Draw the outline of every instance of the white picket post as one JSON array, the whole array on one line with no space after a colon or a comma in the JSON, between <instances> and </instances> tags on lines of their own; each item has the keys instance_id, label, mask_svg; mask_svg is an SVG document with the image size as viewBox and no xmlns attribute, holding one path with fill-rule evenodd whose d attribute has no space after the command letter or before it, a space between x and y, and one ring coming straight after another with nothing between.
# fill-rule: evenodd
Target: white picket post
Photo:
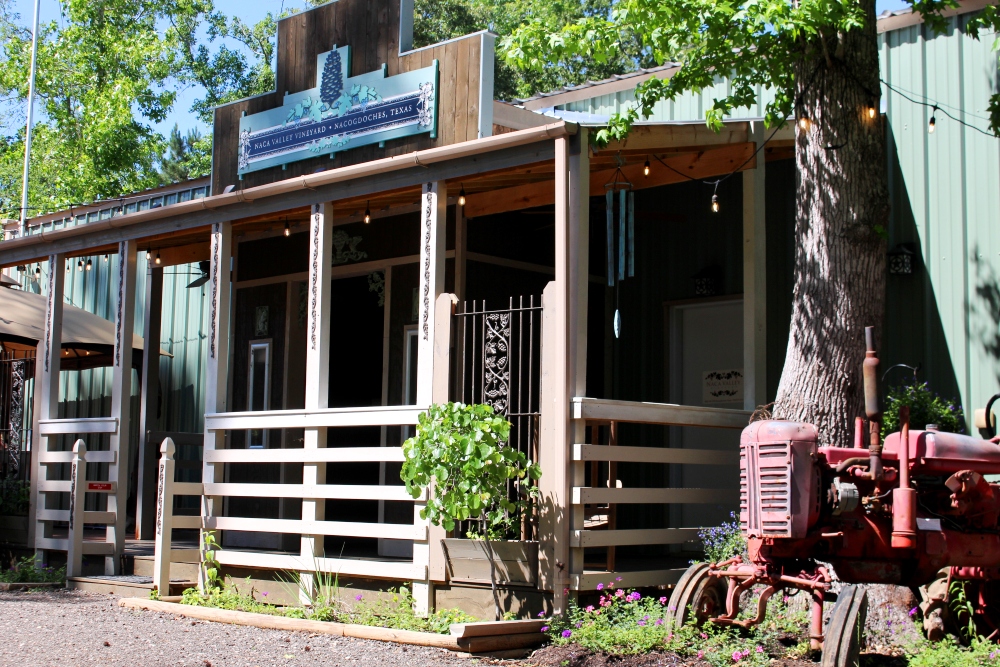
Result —
<instances>
[{"instance_id":1,"label":"white picket post","mask_svg":"<svg viewBox=\"0 0 1000 667\"><path fill-rule=\"evenodd\" d=\"M73 445L73 457L71 465L70 498L67 565L67 577L76 577L82 575L83 539L84 533L84 506L85 490L87 486L86 463L87 446L82 439L78 439Z\"/></svg>"},{"instance_id":2,"label":"white picket post","mask_svg":"<svg viewBox=\"0 0 1000 667\"><path fill-rule=\"evenodd\" d=\"M163 596L170 595L170 572L172 541L174 466L175 445L170 437L163 439L160 449L161 455L159 464L155 527L153 586Z\"/></svg>"}]
</instances>

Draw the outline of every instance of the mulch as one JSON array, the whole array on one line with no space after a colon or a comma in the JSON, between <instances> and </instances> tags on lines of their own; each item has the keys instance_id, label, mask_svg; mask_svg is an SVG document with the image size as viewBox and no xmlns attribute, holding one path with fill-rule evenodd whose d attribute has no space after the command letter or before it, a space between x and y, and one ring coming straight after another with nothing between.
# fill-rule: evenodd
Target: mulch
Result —
<instances>
[{"instance_id":1,"label":"mulch","mask_svg":"<svg viewBox=\"0 0 1000 667\"><path fill-rule=\"evenodd\" d=\"M556 646L548 646L533 653L524 663L533 667L709 667L709 663L694 657L682 656L672 652L654 652L636 655L610 655L594 652L575 644ZM898 657L873 654L862 655L861 667L907 667L908 661L903 657ZM778 659L771 662L772 667L817 667L818 663L811 660L784 660Z\"/></svg>"}]
</instances>

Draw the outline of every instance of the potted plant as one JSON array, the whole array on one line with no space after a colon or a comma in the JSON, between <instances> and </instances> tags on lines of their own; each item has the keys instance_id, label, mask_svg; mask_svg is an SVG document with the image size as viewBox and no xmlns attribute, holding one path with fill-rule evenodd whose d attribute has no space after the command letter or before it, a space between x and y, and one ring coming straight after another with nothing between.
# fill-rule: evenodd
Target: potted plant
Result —
<instances>
[{"instance_id":1,"label":"potted plant","mask_svg":"<svg viewBox=\"0 0 1000 667\"><path fill-rule=\"evenodd\" d=\"M432 405L419 418L416 435L403 443L404 461L400 475L410 495L415 498L427 490L426 504L419 516L448 531L454 531L459 522L471 519L480 522L476 540L446 540L447 554L451 560L481 561L488 572L498 620L502 614L497 589L498 569L513 582L526 580L525 571L537 571L537 546L503 540L518 513L537 492L537 487L531 485L515 498L510 497L508 482L512 480L537 480L541 474L540 466L528 460L525 454L506 444L511 430L507 419L494 413L491 405L449 403Z\"/></svg>"},{"instance_id":2,"label":"potted plant","mask_svg":"<svg viewBox=\"0 0 1000 667\"><path fill-rule=\"evenodd\" d=\"M11 477L0 479L0 542L5 542L11 544L26 544L28 529L28 512L30 496L28 482Z\"/></svg>"}]
</instances>

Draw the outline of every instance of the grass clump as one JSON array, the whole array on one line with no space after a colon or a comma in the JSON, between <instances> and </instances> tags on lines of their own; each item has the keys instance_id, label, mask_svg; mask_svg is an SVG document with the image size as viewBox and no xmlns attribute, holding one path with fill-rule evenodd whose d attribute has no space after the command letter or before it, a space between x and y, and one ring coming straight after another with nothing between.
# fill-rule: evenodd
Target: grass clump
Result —
<instances>
[{"instance_id":1,"label":"grass clump","mask_svg":"<svg viewBox=\"0 0 1000 667\"><path fill-rule=\"evenodd\" d=\"M59 568L45 567L38 567L33 556L27 556L20 559L15 559L7 570L0 570L0 582L7 583L58 583L64 581L66 576L66 570L65 566Z\"/></svg>"}]
</instances>

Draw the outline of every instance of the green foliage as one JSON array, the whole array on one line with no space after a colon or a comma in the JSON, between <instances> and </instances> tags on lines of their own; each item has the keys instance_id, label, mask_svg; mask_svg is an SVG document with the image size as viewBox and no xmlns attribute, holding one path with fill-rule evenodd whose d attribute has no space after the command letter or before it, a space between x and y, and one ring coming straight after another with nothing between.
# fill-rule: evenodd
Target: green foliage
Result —
<instances>
[{"instance_id":1,"label":"green foliage","mask_svg":"<svg viewBox=\"0 0 1000 667\"><path fill-rule=\"evenodd\" d=\"M0 582L13 583L39 583L60 582L65 580L66 572L65 566L56 569L51 567L38 567L33 556L26 556L12 562L11 566L5 570L0 570Z\"/></svg>"},{"instance_id":2,"label":"green foliage","mask_svg":"<svg viewBox=\"0 0 1000 667\"><path fill-rule=\"evenodd\" d=\"M932 392L927 382L892 387L887 391L882 428L882 438L900 429L899 408L904 405L910 407L910 428L922 429L928 424L937 424L941 431L960 433L964 432L964 413L957 399L947 400Z\"/></svg>"},{"instance_id":3,"label":"green foliage","mask_svg":"<svg viewBox=\"0 0 1000 667\"><path fill-rule=\"evenodd\" d=\"M975 607L966 594L966 581L955 580L951 582L949 589L949 605L955 616L955 620L959 627L962 634L966 640L972 642L979 638L975 620Z\"/></svg>"},{"instance_id":4,"label":"green foliage","mask_svg":"<svg viewBox=\"0 0 1000 667\"><path fill-rule=\"evenodd\" d=\"M248 592L242 593L230 583L218 581L218 585L207 589L205 594L200 593L198 589L194 588L186 589L182 594L181 604L272 615L282 615L282 611L279 607L259 601L256 597L257 593L248 576L245 583L249 588Z\"/></svg>"},{"instance_id":5,"label":"green foliage","mask_svg":"<svg viewBox=\"0 0 1000 667\"><path fill-rule=\"evenodd\" d=\"M212 143L211 136L203 136L198 129L190 129L186 134L182 134L176 123L167 141L167 153L161 158L159 178L162 184L171 184L206 175L211 172L211 155Z\"/></svg>"},{"instance_id":6,"label":"green foliage","mask_svg":"<svg viewBox=\"0 0 1000 667\"><path fill-rule=\"evenodd\" d=\"M621 44L637 34L643 55L659 64L676 63L682 66L669 78L652 77L636 88L636 102L614 117L595 137L599 144L626 136L633 122L649 115L658 100L671 100L684 91L700 91L714 86L721 73L729 77L728 93L716 99L706 113L707 125L719 129L723 118L739 108L750 108L758 102L758 90L773 89L775 98L766 105L765 121L769 127L781 122L792 111L797 77L810 70L803 65L813 62L830 63L838 57L839 35L864 27L867 2L818 0L747 2L732 0L621 0L612 5L609 13L587 16L563 25L543 17L535 17L501 41L500 48L508 63L520 68L543 73L579 60L608 63L621 56ZM946 24L941 12L958 5L957 0L910 0L932 29L942 30ZM1000 28L996 10L991 9L974 22L969 32L978 38L980 27ZM858 72L858 77L877 91L876 72ZM1000 115L1000 103L994 94L991 105L995 122ZM994 122L994 131L1000 130L1000 123Z\"/></svg>"},{"instance_id":7,"label":"green foliage","mask_svg":"<svg viewBox=\"0 0 1000 667\"><path fill-rule=\"evenodd\" d=\"M912 650L908 657L909 667L981 667L987 665L1000 665L1000 650L995 642L980 638L975 639L967 648L956 643L953 638L949 637L941 641L932 643L925 640Z\"/></svg>"},{"instance_id":8,"label":"green foliage","mask_svg":"<svg viewBox=\"0 0 1000 667\"><path fill-rule=\"evenodd\" d=\"M512 501L508 496L508 482L512 480L537 480L541 474L539 466L528 461L523 453L505 445L509 436L510 424L504 417L495 415L489 405L442 404L431 405L426 413L420 414L417 435L403 443L404 461L400 474L408 492L414 499L427 490L426 504L420 517L451 531L457 523L471 518L483 520L487 528L499 525L519 509L520 500Z\"/></svg>"},{"instance_id":9,"label":"green foliage","mask_svg":"<svg viewBox=\"0 0 1000 667\"><path fill-rule=\"evenodd\" d=\"M202 534L203 545L201 566L206 593L223 588L223 581L219 573L220 566L219 562L215 559L215 552L219 546L217 542L213 531L207 531Z\"/></svg>"},{"instance_id":10,"label":"green foliage","mask_svg":"<svg viewBox=\"0 0 1000 667\"><path fill-rule=\"evenodd\" d=\"M747 551L746 540L741 531L734 512L729 515L735 520L731 522L723 522L719 527L710 527L700 530L698 535L702 542L706 561L710 563L720 563L739 554L746 559Z\"/></svg>"},{"instance_id":11,"label":"green foliage","mask_svg":"<svg viewBox=\"0 0 1000 667\"><path fill-rule=\"evenodd\" d=\"M30 502L30 489L29 482L10 477L0 479L0 515L17 516L23 516L27 514Z\"/></svg>"},{"instance_id":12,"label":"green foliage","mask_svg":"<svg viewBox=\"0 0 1000 667\"><path fill-rule=\"evenodd\" d=\"M597 604L581 607L571 600L566 618L553 618L545 629L554 644L576 643L588 649L614 655L638 654L657 650L674 652L681 656L699 659L714 667L739 665L764 667L775 659L793 659L805 654L798 644L788 647L780 641L787 633L807 634L808 614L791 612L784 600L771 600L764 623L743 632L731 627L715 626L710 623L700 629L691 625L675 627L667 597L644 597L638 592L615 588L615 581L600 587L600 598Z\"/></svg>"},{"instance_id":13,"label":"green foliage","mask_svg":"<svg viewBox=\"0 0 1000 667\"><path fill-rule=\"evenodd\" d=\"M501 37L512 35L522 23L537 20L551 26L562 27L586 18L607 16L613 4L612 0L560 0L542 3L525 0L415 0L414 44L419 47L487 29ZM495 70L495 94L498 99L511 100L582 83L587 80L597 80L635 70L638 66L652 66L654 62L643 49L636 34L625 29L618 50L608 59L601 61L585 56L573 57L544 68L532 69L507 62L498 54Z\"/></svg>"}]
</instances>

